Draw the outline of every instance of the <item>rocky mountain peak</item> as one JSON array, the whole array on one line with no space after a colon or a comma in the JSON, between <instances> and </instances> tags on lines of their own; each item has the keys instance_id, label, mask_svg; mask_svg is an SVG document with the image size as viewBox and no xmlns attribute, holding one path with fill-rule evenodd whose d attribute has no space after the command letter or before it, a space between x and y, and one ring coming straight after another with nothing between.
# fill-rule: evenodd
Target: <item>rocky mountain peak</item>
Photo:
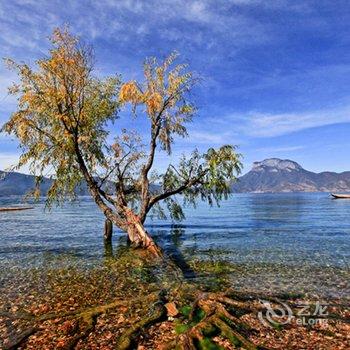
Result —
<instances>
[{"instance_id":1,"label":"rocky mountain peak","mask_svg":"<svg viewBox=\"0 0 350 350\"><path fill-rule=\"evenodd\" d=\"M289 171L297 171L302 169L302 167L297 163L293 161L287 159L283 160L278 158L270 158L262 161L258 161L253 163L253 166L252 171L259 172L257 171L262 171L266 170L271 171L282 171L280 170Z\"/></svg>"},{"instance_id":2,"label":"rocky mountain peak","mask_svg":"<svg viewBox=\"0 0 350 350\"><path fill-rule=\"evenodd\" d=\"M289 160L284 160L277 158L270 158L259 162L255 162L251 171L240 177L238 182L232 184L231 188L233 192L270 193L277 192L350 192L350 171L341 173L327 172L315 173L304 169L296 162Z\"/></svg>"}]
</instances>

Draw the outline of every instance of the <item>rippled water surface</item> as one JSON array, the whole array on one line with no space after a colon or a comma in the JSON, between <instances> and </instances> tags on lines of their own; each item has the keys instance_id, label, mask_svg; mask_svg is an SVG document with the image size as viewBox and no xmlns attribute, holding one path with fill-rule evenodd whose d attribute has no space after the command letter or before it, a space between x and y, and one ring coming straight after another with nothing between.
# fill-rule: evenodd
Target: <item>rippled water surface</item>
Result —
<instances>
[{"instance_id":1,"label":"rippled water surface","mask_svg":"<svg viewBox=\"0 0 350 350\"><path fill-rule=\"evenodd\" d=\"M238 194L222 204L220 208L200 204L196 209L186 208L186 221L176 225L170 221L148 220L147 225L148 231L154 236L165 251L172 255L186 259L202 258L215 260L219 257L237 265L237 273L234 277L236 285L266 288L278 288L283 285L285 289L317 290L320 288L332 295L349 293L348 281L350 262L350 200L332 200L328 194L320 193L311 194ZM62 208L54 208L49 212L44 210L44 203L35 204L35 209L21 212L0 212L0 264L2 268L38 266L51 262L78 263L87 266L95 261L103 259L104 253L102 238L104 219L92 201L85 197L80 199L79 203L67 204ZM22 198L12 197L0 198L0 206L8 206L20 203ZM125 244L125 234L116 231L113 240L115 250L121 244Z\"/></svg>"}]
</instances>

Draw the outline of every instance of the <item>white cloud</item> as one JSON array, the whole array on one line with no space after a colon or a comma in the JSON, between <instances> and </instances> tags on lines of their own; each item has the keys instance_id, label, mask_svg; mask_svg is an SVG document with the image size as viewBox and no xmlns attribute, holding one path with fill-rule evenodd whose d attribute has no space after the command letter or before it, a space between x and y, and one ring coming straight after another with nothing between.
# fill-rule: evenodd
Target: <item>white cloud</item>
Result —
<instances>
[{"instance_id":1,"label":"white cloud","mask_svg":"<svg viewBox=\"0 0 350 350\"><path fill-rule=\"evenodd\" d=\"M51 32L53 27L60 26L65 23L70 23L74 31L94 39L98 37L105 38L111 38L118 41L124 41L134 35L142 36L152 32L158 32L160 36L165 28L167 31L178 30L173 23L181 20L206 26L208 30L215 32L221 32L228 36L236 38L249 38L263 37L263 31L261 27L255 29L257 23L246 16L242 16L237 13L233 14L226 10L230 4L225 1L202 0L198 1L177 0L171 1L167 0L153 1L121 0L116 1L104 0L91 2L67 1L62 8L60 1L49 1L39 0L35 2L28 1L24 2L18 0L11 3L0 2L0 26L3 41L9 47L25 48L33 50L40 50L44 38Z\"/></svg>"},{"instance_id":2,"label":"white cloud","mask_svg":"<svg viewBox=\"0 0 350 350\"><path fill-rule=\"evenodd\" d=\"M233 139L231 133L223 132L219 132L221 131L217 130L213 132L201 131L191 131L189 132L190 138L186 140L188 140L188 142L196 144L201 144L212 145L214 146L219 144L221 145L226 143Z\"/></svg>"},{"instance_id":3,"label":"white cloud","mask_svg":"<svg viewBox=\"0 0 350 350\"><path fill-rule=\"evenodd\" d=\"M0 170L6 170L13 166L17 163L19 158L19 154L15 153L1 153L0 151ZM21 171L27 172L28 169L22 169Z\"/></svg>"},{"instance_id":4,"label":"white cloud","mask_svg":"<svg viewBox=\"0 0 350 350\"><path fill-rule=\"evenodd\" d=\"M233 55L240 45L249 45L266 40L270 40L273 35L269 29L269 24L259 24L259 20L241 12L231 10L240 6L260 6L283 9L291 11L304 8L303 3L284 0L269 1L257 0L172 0L147 1L135 0L104 0L89 2L68 0L63 7L59 0L50 1L44 0L16 0L12 2L0 2L0 29L2 33L0 40L1 54L30 59L37 56L37 52L44 52L47 44L46 38L54 27L70 21L74 31L92 39L96 38L111 39L117 42L128 42L132 36L140 40L151 33L156 40L181 43L189 50L195 46L201 45L200 49L210 50L210 54L203 55L207 65L212 60L221 61L224 51L220 51L218 43L223 47L229 42L235 43L229 51ZM238 118L244 126L235 126L235 116L223 118L224 124L221 129L225 129L232 119L232 130L239 130L248 135L261 137L276 136L312 127L350 121L350 107L334 110L325 110L301 113L281 113L277 114L249 113L246 118ZM240 87L243 91L267 88L283 83L285 85L309 91L310 86L300 83L292 85L291 80L301 82L300 75L294 77L278 75L260 79L257 86L252 85ZM219 144L232 141L231 133L220 133L216 130L212 132L204 131L191 134L192 141L199 143ZM5 87L13 80L13 75L0 71L0 108L8 110L13 101L6 97ZM206 29L186 32L181 25L181 21L190 23L192 28ZM337 73L328 70L324 75L328 80L329 73ZM214 85L215 77L209 76ZM324 86L321 84L311 84L315 86ZM321 72L316 72L318 78ZM215 126L219 121L215 120Z\"/></svg>"},{"instance_id":5,"label":"white cloud","mask_svg":"<svg viewBox=\"0 0 350 350\"><path fill-rule=\"evenodd\" d=\"M13 83L13 82L17 81L17 77L14 72L7 70L3 69L2 70L0 66L0 83L1 81L0 88L0 111L4 109L4 106L8 106L9 104L13 105L16 103L16 99L14 96L10 96L8 93L8 87L10 87Z\"/></svg>"},{"instance_id":6,"label":"white cloud","mask_svg":"<svg viewBox=\"0 0 350 350\"><path fill-rule=\"evenodd\" d=\"M267 153L271 153L271 154L275 153L286 152L292 152L301 150L305 148L305 147L300 145L298 146L294 146L276 147L265 147L256 149L256 151Z\"/></svg>"},{"instance_id":7,"label":"white cloud","mask_svg":"<svg viewBox=\"0 0 350 350\"><path fill-rule=\"evenodd\" d=\"M269 137L278 136L306 129L328 125L343 123L350 123L350 105L342 108L325 110L297 113L266 114L262 113L249 113L246 118L232 116L228 118L235 121L236 117L243 125L238 127L241 131L250 136L257 137Z\"/></svg>"}]
</instances>

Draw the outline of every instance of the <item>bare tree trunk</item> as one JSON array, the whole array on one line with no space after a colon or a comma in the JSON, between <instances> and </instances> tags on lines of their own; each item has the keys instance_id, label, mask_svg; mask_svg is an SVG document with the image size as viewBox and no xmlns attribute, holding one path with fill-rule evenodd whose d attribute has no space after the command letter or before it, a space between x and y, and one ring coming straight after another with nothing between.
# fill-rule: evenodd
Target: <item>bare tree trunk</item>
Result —
<instances>
[{"instance_id":1,"label":"bare tree trunk","mask_svg":"<svg viewBox=\"0 0 350 350\"><path fill-rule=\"evenodd\" d=\"M130 241L134 246L146 249L153 255L156 257L162 257L163 255L160 249L148 234L144 228L139 216L134 213L130 208L120 205L121 211L127 222L123 222L124 220L115 215L112 210L104 201L101 196L108 200L105 193L98 187L95 181L89 172L85 164L84 159L79 148L78 141L75 142L75 150L80 168L88 185L90 192L94 200L106 217L105 228L105 238L111 238L112 234L110 222L112 222L117 226L127 231Z\"/></svg>"},{"instance_id":2,"label":"bare tree trunk","mask_svg":"<svg viewBox=\"0 0 350 350\"><path fill-rule=\"evenodd\" d=\"M104 239L105 243L111 243L113 231L113 226L112 221L107 218L105 221L104 230Z\"/></svg>"},{"instance_id":3,"label":"bare tree trunk","mask_svg":"<svg viewBox=\"0 0 350 350\"><path fill-rule=\"evenodd\" d=\"M160 248L157 245L152 238L147 232L142 223L138 215L134 214L131 210L128 210L127 215L127 232L129 240L133 247L146 249L153 255L157 257L162 257L163 255Z\"/></svg>"},{"instance_id":4,"label":"bare tree trunk","mask_svg":"<svg viewBox=\"0 0 350 350\"><path fill-rule=\"evenodd\" d=\"M105 257L109 258L114 256L113 255L112 239L113 229L113 224L111 220L107 218L106 217L104 228L104 241Z\"/></svg>"},{"instance_id":5,"label":"bare tree trunk","mask_svg":"<svg viewBox=\"0 0 350 350\"><path fill-rule=\"evenodd\" d=\"M160 248L158 247L154 241L149 235L145 229L141 224L129 224L127 231L128 236L131 243L133 247L146 249L156 256L161 257L162 255Z\"/></svg>"}]
</instances>

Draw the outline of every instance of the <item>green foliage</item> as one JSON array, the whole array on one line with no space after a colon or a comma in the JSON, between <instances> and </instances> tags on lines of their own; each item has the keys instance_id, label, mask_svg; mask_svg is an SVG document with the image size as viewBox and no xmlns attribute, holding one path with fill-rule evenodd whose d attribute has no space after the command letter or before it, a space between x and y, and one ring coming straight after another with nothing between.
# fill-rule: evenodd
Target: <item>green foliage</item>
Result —
<instances>
[{"instance_id":1,"label":"green foliage","mask_svg":"<svg viewBox=\"0 0 350 350\"><path fill-rule=\"evenodd\" d=\"M164 192L170 192L182 187L185 188L181 191L183 204L187 205L189 204L195 206L198 199L206 201L212 206L215 202L218 206L221 199L227 199L230 192L230 186L236 179L236 175L240 173L242 165L240 160L241 156L236 151L236 147L231 145L225 145L216 150L212 148L202 155L198 150L193 151L190 157L182 157L177 167L170 165L165 173L160 180ZM172 199L171 205L167 205L169 211L172 218L176 220L181 220L185 217L181 206L176 200Z\"/></svg>"},{"instance_id":2,"label":"green foliage","mask_svg":"<svg viewBox=\"0 0 350 350\"><path fill-rule=\"evenodd\" d=\"M113 77L102 79L92 76L93 58L90 48L80 45L78 39L67 32L56 30L51 38L52 48L48 57L36 61L36 67L32 68L26 64L18 64L11 60L7 60L9 67L17 72L20 82L9 89L9 93L18 97L18 108L1 130L14 135L19 139L22 152L19 162L15 168L28 164L32 173L38 175L38 185L46 172L53 175L53 184L48 193L48 202L74 196L74 191L83 179L77 160L76 149L77 144L91 174L104 163L104 145L108 136L107 123L115 120L119 105L117 97L120 84L119 78ZM39 197L38 190L33 193Z\"/></svg>"},{"instance_id":3,"label":"green foliage","mask_svg":"<svg viewBox=\"0 0 350 350\"><path fill-rule=\"evenodd\" d=\"M177 198L168 197L170 198L165 199L165 202L168 210L170 214L171 219L175 220L176 221L180 221L184 219L185 217L182 207L176 199Z\"/></svg>"},{"instance_id":4,"label":"green foliage","mask_svg":"<svg viewBox=\"0 0 350 350\"><path fill-rule=\"evenodd\" d=\"M173 52L163 62L159 62L154 57L146 59L143 68L145 80L144 82L129 81L123 85L120 91L120 99L123 104L130 103L132 106L134 114L136 115L136 111L141 109L141 113L146 115L151 123L151 130L152 136L157 135L157 139L162 149L170 155L174 134L183 137L187 135L185 124L191 121L196 109L194 105L189 101L187 95L191 90L196 80L186 64L180 64L174 65L179 53Z\"/></svg>"}]
</instances>

